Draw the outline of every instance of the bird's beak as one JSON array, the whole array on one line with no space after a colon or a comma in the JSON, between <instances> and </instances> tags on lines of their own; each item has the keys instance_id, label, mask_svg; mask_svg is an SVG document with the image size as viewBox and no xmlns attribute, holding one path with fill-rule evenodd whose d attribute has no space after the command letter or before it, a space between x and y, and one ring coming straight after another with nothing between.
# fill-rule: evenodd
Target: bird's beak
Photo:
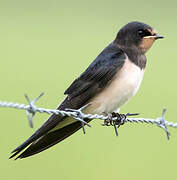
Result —
<instances>
[{"instance_id":1,"label":"bird's beak","mask_svg":"<svg viewBox=\"0 0 177 180\"><path fill-rule=\"evenodd\" d=\"M154 34L154 38L155 40L164 38L164 37L158 34L156 34L155 36Z\"/></svg>"},{"instance_id":2,"label":"bird's beak","mask_svg":"<svg viewBox=\"0 0 177 180\"><path fill-rule=\"evenodd\" d=\"M158 34L156 34L154 35L146 36L143 38L147 39L151 38L157 40L157 39L161 39L164 38L164 37Z\"/></svg>"}]
</instances>

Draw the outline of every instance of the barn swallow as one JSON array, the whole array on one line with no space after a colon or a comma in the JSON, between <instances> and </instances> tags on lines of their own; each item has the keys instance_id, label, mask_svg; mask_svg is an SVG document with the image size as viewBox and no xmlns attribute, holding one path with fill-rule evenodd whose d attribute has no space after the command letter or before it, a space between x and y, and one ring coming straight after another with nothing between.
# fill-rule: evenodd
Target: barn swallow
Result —
<instances>
[{"instance_id":1,"label":"barn swallow","mask_svg":"<svg viewBox=\"0 0 177 180\"><path fill-rule=\"evenodd\" d=\"M141 83L146 65L146 58L145 54L156 40L164 37L160 36L155 29L148 25L140 22L130 22L120 29L114 41L109 44L96 58L82 74L76 79L74 81L64 93L67 96L62 103L58 106L57 110L64 110L67 108L74 109L78 109L89 103L90 104L84 111L84 113L97 114L111 114L120 108L124 104L134 95L135 95ZM15 158L25 158L38 153L60 142L74 133L82 127L81 123L70 117L52 114L48 119L37 131L22 144L14 150L12 156L9 158L15 157L18 153L23 152ZM88 122L91 121L87 119L84 121Z\"/></svg>"}]
</instances>

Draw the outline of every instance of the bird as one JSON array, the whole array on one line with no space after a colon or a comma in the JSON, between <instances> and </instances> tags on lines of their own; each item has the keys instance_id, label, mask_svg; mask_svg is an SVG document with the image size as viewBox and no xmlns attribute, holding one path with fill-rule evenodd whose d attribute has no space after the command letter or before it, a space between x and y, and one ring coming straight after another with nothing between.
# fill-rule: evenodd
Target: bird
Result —
<instances>
[{"instance_id":1,"label":"bird","mask_svg":"<svg viewBox=\"0 0 177 180\"><path fill-rule=\"evenodd\" d=\"M146 53L157 39L162 39L164 36L159 35L156 30L149 25L138 21L132 21L122 27L118 32L115 39L105 48L101 52L82 74L68 87L64 93L66 96L62 103L56 108L59 110L64 110L67 108L74 109L78 109L89 103L89 106L84 109L84 113L95 114L111 114L119 111L121 106L128 102L131 97L135 95L139 88L142 81L147 61L146 57ZM23 143L14 150L12 152L10 159L15 157L15 160L25 158L41 152L60 142L82 128L81 123L73 118L60 115L52 114L42 126L37 130ZM89 118L84 120L89 124Z\"/></svg>"}]
</instances>

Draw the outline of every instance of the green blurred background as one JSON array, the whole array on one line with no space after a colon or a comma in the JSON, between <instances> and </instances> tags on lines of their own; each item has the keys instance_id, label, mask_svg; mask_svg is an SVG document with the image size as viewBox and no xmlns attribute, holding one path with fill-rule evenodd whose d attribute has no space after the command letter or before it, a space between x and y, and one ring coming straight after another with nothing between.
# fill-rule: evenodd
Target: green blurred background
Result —
<instances>
[{"instance_id":1,"label":"green blurred background","mask_svg":"<svg viewBox=\"0 0 177 180\"><path fill-rule=\"evenodd\" d=\"M147 55L148 61L147 68L143 82L139 92L131 101L122 108L121 112L140 112L142 117L155 118L159 116L163 107L167 107L166 120L177 122L176 98L177 52L176 46L177 38L177 0L151 1L142 0L133 1L105 0L90 1L80 0L71 1L51 0L0 0L0 80L1 84L0 99L2 100L26 103L23 94L27 92L32 99L45 90L45 96L39 101L37 105L48 108L55 108L64 98L63 92L71 83L92 61L105 46L114 39L118 30L127 23L135 20L144 22L154 27L165 39L157 41ZM42 153L26 159L16 161L8 160L11 151L33 133L46 119L48 115L37 115L34 122L35 128L29 129L25 111L1 108L0 113L0 179L10 180L15 179L21 180L44 179L56 179L73 180L77 179L92 180L98 180L129 179L133 180L150 179L177 179L177 129L170 128L172 136L169 142L165 134L160 128L150 125L126 124L119 129L120 136L116 138L113 127L102 127L99 119L92 122L92 128L88 129L85 136L81 130L66 140Z\"/></svg>"}]
</instances>

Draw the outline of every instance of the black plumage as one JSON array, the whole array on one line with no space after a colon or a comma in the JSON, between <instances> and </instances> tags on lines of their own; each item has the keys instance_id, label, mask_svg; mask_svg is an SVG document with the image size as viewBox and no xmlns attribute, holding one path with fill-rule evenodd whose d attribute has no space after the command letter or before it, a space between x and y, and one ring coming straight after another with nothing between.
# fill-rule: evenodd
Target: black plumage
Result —
<instances>
[{"instance_id":1,"label":"black plumage","mask_svg":"<svg viewBox=\"0 0 177 180\"><path fill-rule=\"evenodd\" d=\"M111 43L108 47L105 48L84 72L83 72L79 78L78 77L64 93L68 95L66 98L57 109L63 110L66 108L78 109L84 105L91 98L104 89L104 88L111 80L117 72L123 65L126 57L123 51L115 44ZM76 131L81 128L80 122L76 122L61 129L52 132L48 132L60 123L60 122L64 121L66 117L59 115L52 115L36 132L21 145L15 149L12 153L15 153L9 158L13 158L15 156L28 146L29 146L21 155L16 158L23 158L37 153L43 150L48 148L64 139Z\"/></svg>"}]
</instances>

